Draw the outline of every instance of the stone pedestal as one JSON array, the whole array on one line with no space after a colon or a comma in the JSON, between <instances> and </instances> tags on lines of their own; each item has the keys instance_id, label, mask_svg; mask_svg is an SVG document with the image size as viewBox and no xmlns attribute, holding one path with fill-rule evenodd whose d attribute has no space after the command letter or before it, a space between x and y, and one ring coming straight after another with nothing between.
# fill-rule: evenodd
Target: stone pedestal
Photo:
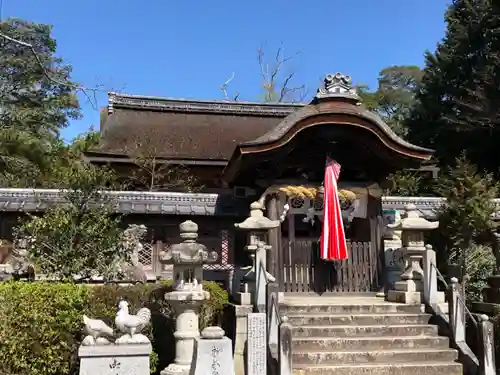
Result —
<instances>
[{"instance_id":1,"label":"stone pedestal","mask_svg":"<svg viewBox=\"0 0 500 375\"><path fill-rule=\"evenodd\" d=\"M235 375L232 351L232 343L230 339L224 336L225 332L219 327L207 327L202 333L202 337L195 340L195 359L191 371L191 375L212 375L216 374L225 375Z\"/></svg>"},{"instance_id":2,"label":"stone pedestal","mask_svg":"<svg viewBox=\"0 0 500 375\"><path fill-rule=\"evenodd\" d=\"M410 304L420 304L424 302L423 294L424 290L423 280L424 272L421 265L426 249L424 239L424 235L425 231L436 229L440 222L430 222L420 216L415 205L409 204L405 209L405 213L400 222L394 225L387 225L393 229L402 231L402 249L406 268L401 275L401 280L394 283L394 289L389 291L387 297L388 301Z\"/></svg>"},{"instance_id":3,"label":"stone pedestal","mask_svg":"<svg viewBox=\"0 0 500 375\"><path fill-rule=\"evenodd\" d=\"M198 235L198 225L189 220L180 224L180 237L185 241L171 246L169 251L160 253L160 262L164 264L173 264L173 276L174 280L173 291L166 294L165 298L172 306L176 315L175 348L176 357L174 362L161 372L162 375L179 374L185 375L189 374L192 365L194 342L200 336L199 329L199 312L203 302L209 298L209 293L203 290L202 282L203 278L203 263L214 262L217 258L217 253L213 252L209 254L205 246L196 242Z\"/></svg>"},{"instance_id":4,"label":"stone pedestal","mask_svg":"<svg viewBox=\"0 0 500 375\"><path fill-rule=\"evenodd\" d=\"M188 374L191 368L193 353L194 341L200 336L199 327L199 314L201 306L205 298L204 297L198 301L173 300L170 295L168 299L173 307L176 315L176 328L174 335L176 340L175 345L175 361L160 373L163 375L174 374Z\"/></svg>"},{"instance_id":5,"label":"stone pedestal","mask_svg":"<svg viewBox=\"0 0 500 375\"><path fill-rule=\"evenodd\" d=\"M134 345L130 344L128 345L100 345L82 346L79 348L78 355L80 359L80 366L79 375L150 375L150 355L152 351L152 344L144 344Z\"/></svg>"}]
</instances>

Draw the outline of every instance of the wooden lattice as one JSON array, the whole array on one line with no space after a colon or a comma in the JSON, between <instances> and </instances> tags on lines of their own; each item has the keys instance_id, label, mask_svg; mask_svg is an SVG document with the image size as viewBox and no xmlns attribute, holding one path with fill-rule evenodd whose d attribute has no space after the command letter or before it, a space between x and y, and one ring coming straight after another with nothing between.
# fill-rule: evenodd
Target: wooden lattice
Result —
<instances>
[{"instance_id":1,"label":"wooden lattice","mask_svg":"<svg viewBox=\"0 0 500 375\"><path fill-rule=\"evenodd\" d=\"M153 248L154 244L148 243L142 243L142 248L138 253L138 259L140 264L146 269L151 269L153 266L154 259L153 258Z\"/></svg>"},{"instance_id":2,"label":"wooden lattice","mask_svg":"<svg viewBox=\"0 0 500 375\"><path fill-rule=\"evenodd\" d=\"M210 270L233 269L232 261L232 257L233 245L234 239L231 233L227 230L220 230L217 236L200 238L199 242L204 244L208 249L210 251L214 251L218 254L218 258L215 263L209 264L204 265L204 269Z\"/></svg>"}]
</instances>

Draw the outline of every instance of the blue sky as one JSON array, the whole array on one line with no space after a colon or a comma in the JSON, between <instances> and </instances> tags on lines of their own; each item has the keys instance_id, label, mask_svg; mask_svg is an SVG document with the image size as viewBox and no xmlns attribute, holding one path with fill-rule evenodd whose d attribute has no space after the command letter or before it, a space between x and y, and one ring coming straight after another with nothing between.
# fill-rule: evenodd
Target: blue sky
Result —
<instances>
[{"instance_id":1,"label":"blue sky","mask_svg":"<svg viewBox=\"0 0 500 375\"><path fill-rule=\"evenodd\" d=\"M318 86L319 78L327 73L339 71L351 75L355 83L364 83L374 87L380 68L392 65L422 65L424 50L434 51L437 42L443 37L445 28L443 15L450 0L319 0L308 2L293 0L255 0L246 2L222 0L202 1L144 0L140 1L120 0L3 0L2 18L15 17L53 25L53 35L58 43L58 54L74 66L73 79L86 86L103 85L105 89L120 90L126 93L202 99L224 99L220 86L234 71L235 77L229 86L229 91L238 91L243 100L258 100L260 79L256 51L262 44L271 56L282 43L287 54L301 52L286 69L296 71L296 82L306 84L312 95ZM62 135L69 139L93 125L99 127L99 114L91 105L82 101L84 119L72 122ZM102 93L98 95L99 106L106 105L107 95Z\"/></svg>"}]
</instances>

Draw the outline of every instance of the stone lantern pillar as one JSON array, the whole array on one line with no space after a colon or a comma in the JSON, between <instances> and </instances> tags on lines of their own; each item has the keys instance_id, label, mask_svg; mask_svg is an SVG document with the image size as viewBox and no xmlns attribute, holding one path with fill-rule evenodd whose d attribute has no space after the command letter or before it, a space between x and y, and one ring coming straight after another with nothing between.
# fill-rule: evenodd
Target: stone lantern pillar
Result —
<instances>
[{"instance_id":1,"label":"stone lantern pillar","mask_svg":"<svg viewBox=\"0 0 500 375\"><path fill-rule=\"evenodd\" d=\"M439 226L439 221L431 222L421 217L414 204L409 204L405 207L405 211L400 221L387 227L397 231L401 231L402 250L406 268L401 275L401 280L394 283L394 290L388 291L388 301L395 302L400 302L408 304L420 304L424 302L423 293L423 279L424 273L421 265L426 249L424 238L424 232L435 229Z\"/></svg>"},{"instance_id":2,"label":"stone lantern pillar","mask_svg":"<svg viewBox=\"0 0 500 375\"><path fill-rule=\"evenodd\" d=\"M176 323L176 330L174 334L176 340L175 347L175 361L160 373L163 375L178 374L189 374L193 357L194 341L200 336L199 327L199 314L201 306L205 300L209 299L209 292L203 290L203 264L215 262L218 256L216 252L209 253L204 245L196 242L198 235L198 225L189 220L179 224L180 236L183 242L172 245L168 251L159 253L159 261L163 264L173 264L173 291L166 294L165 298L173 308L177 316Z\"/></svg>"},{"instance_id":3,"label":"stone lantern pillar","mask_svg":"<svg viewBox=\"0 0 500 375\"><path fill-rule=\"evenodd\" d=\"M252 261L252 268L243 276L243 281L249 286L249 290L245 290L245 294L250 293L252 304L260 311L265 308L266 300L265 292L266 280L274 282L275 278L267 272L267 251L271 248L266 242L266 236L269 230L276 228L281 224L279 220L271 220L264 216L262 203L254 202L250 205L250 216L241 223L236 223L234 227L248 231L248 244L245 248L250 254ZM258 272L261 264L265 274ZM248 298L242 296L240 299L244 300Z\"/></svg>"}]
</instances>

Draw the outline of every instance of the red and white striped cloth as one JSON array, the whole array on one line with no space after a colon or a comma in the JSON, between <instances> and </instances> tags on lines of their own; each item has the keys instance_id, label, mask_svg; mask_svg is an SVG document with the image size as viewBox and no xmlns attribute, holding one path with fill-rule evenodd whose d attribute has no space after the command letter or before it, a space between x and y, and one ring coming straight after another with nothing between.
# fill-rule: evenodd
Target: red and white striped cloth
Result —
<instances>
[{"instance_id":1,"label":"red and white striped cloth","mask_svg":"<svg viewBox=\"0 0 500 375\"><path fill-rule=\"evenodd\" d=\"M338 195L337 181L340 175L341 165L330 158L327 158L324 181L324 197L322 230L320 244L320 255L323 260L343 260L348 258L347 247L344 229L340 204Z\"/></svg>"}]
</instances>

